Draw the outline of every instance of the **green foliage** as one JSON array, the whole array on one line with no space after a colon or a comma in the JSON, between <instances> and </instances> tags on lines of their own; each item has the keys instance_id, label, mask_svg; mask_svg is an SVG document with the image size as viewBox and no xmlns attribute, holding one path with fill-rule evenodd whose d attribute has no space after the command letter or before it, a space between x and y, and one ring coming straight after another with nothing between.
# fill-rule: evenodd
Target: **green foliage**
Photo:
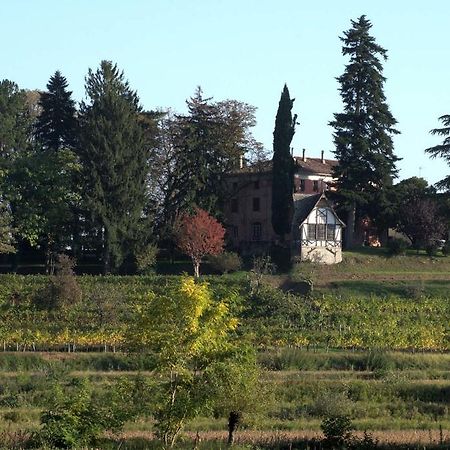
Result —
<instances>
[{"instance_id":1,"label":"green foliage","mask_svg":"<svg viewBox=\"0 0 450 450\"><path fill-rule=\"evenodd\" d=\"M327 417L323 420L321 424L321 428L325 436L324 442L324 446L333 448L338 447L342 447L350 443L351 435L351 431L353 430L353 426L351 421L349 417L344 415L339 415L335 416L331 416Z\"/></svg>"},{"instance_id":2,"label":"green foliage","mask_svg":"<svg viewBox=\"0 0 450 450\"><path fill-rule=\"evenodd\" d=\"M61 387L56 387L54 405L49 409L44 411L41 416L42 429L36 434L35 441L42 445L47 445L58 448L73 448L93 444L98 437L106 430L117 429L121 428L126 417L121 408L113 403L105 404L103 399L102 404L97 403L86 383L83 383L70 395L62 391Z\"/></svg>"},{"instance_id":3,"label":"green foliage","mask_svg":"<svg viewBox=\"0 0 450 450\"><path fill-rule=\"evenodd\" d=\"M74 180L80 169L76 156L71 150L62 149L57 152L43 149L36 144L20 152L15 159L8 174L9 190L8 194L14 211L14 224L17 234L34 246L40 244L44 246L49 256L53 257L70 243L71 228L74 218L74 208L80 201L79 193L74 186Z\"/></svg>"},{"instance_id":4,"label":"green foliage","mask_svg":"<svg viewBox=\"0 0 450 450\"><path fill-rule=\"evenodd\" d=\"M409 246L408 242L406 240L398 238L393 238L388 241L387 247L388 249L388 254L394 256L403 255L407 252L406 251Z\"/></svg>"},{"instance_id":5,"label":"green foliage","mask_svg":"<svg viewBox=\"0 0 450 450\"><path fill-rule=\"evenodd\" d=\"M61 254L57 256L56 269L56 275L49 277L49 282L47 286L39 291L34 298L34 302L37 307L44 308L51 310L61 310L66 309L81 301L82 292L73 270L76 262L67 255Z\"/></svg>"},{"instance_id":6,"label":"green foliage","mask_svg":"<svg viewBox=\"0 0 450 450\"><path fill-rule=\"evenodd\" d=\"M226 354L232 349L230 334L236 327L237 321L229 315L226 299L215 304L207 284L196 284L193 278L184 278L176 289L160 295L149 293L137 300L135 317L129 328L128 339L132 345L150 351L155 362L156 370L163 378L158 404L155 414L157 435L165 446L173 446L186 421L198 415L210 399L205 395L204 382L207 371L213 364L224 359Z\"/></svg>"},{"instance_id":7,"label":"green foliage","mask_svg":"<svg viewBox=\"0 0 450 450\"><path fill-rule=\"evenodd\" d=\"M12 222L12 218L9 210L5 204L5 202L0 199L0 254L5 253L13 253L15 252L13 236Z\"/></svg>"},{"instance_id":8,"label":"green foliage","mask_svg":"<svg viewBox=\"0 0 450 450\"><path fill-rule=\"evenodd\" d=\"M144 130L140 118L139 99L117 67L109 61L102 61L99 69L95 73L90 69L86 81L86 90L89 102L81 104L81 140L78 151L82 165L85 182L83 194L84 206L97 229L103 229L103 264L105 273L117 271L124 259L140 243L142 228L147 223L143 218L146 195L145 185L149 171L149 152L144 135Z\"/></svg>"},{"instance_id":9,"label":"green foliage","mask_svg":"<svg viewBox=\"0 0 450 450\"><path fill-rule=\"evenodd\" d=\"M189 114L169 118L166 124L166 133L164 141L169 143L161 156L162 162L161 190L164 194L162 227L170 227L179 213L198 207L217 217L222 218L221 206L229 197L226 180L227 175L237 167L239 158L246 154L250 156L261 151L262 145L253 138L251 130L256 124L254 107L247 104L233 100L213 102L211 98L205 98L199 86L192 97L186 101Z\"/></svg>"},{"instance_id":10,"label":"green foliage","mask_svg":"<svg viewBox=\"0 0 450 450\"><path fill-rule=\"evenodd\" d=\"M329 123L334 129L335 154L339 163L335 170L340 200L350 214L354 214L356 207L356 219L363 217L367 205L376 201L376 193L392 183L392 178L397 172L395 165L399 158L394 155L392 136L399 132L394 128L397 122L390 112L383 89L385 80L381 59L387 60L387 51L376 43L374 38L369 34L372 24L364 15L352 22L352 28L344 32L342 53L350 58L343 74L337 78L340 84L340 91L344 106L344 112L334 114L334 120ZM349 217L347 228L348 244L353 246L353 224Z\"/></svg>"},{"instance_id":11,"label":"green foliage","mask_svg":"<svg viewBox=\"0 0 450 450\"><path fill-rule=\"evenodd\" d=\"M450 115L444 115L438 118L442 123L444 127L431 130L431 134L445 137L444 138L443 143L426 149L425 152L429 154L433 158L439 157L444 159L450 167ZM448 191L450 190L450 176L447 176L436 184L437 188Z\"/></svg>"},{"instance_id":12,"label":"green foliage","mask_svg":"<svg viewBox=\"0 0 450 450\"><path fill-rule=\"evenodd\" d=\"M432 242L428 242L425 248L427 255L431 257L434 256L436 256L438 252L438 246L436 241L430 241Z\"/></svg>"},{"instance_id":13,"label":"green foliage","mask_svg":"<svg viewBox=\"0 0 450 450\"><path fill-rule=\"evenodd\" d=\"M290 98L289 91L286 85L285 85L280 98L275 124L273 145L272 176L272 225L275 232L284 240L284 236L290 232L294 211L293 196L293 188L294 162L291 155L290 146L295 130L297 115L292 116L291 112L294 100Z\"/></svg>"},{"instance_id":14,"label":"green foliage","mask_svg":"<svg viewBox=\"0 0 450 450\"><path fill-rule=\"evenodd\" d=\"M25 92L18 87L14 82L5 79L0 82L0 176L4 177L4 171L7 167L18 151L25 149L30 132L31 125L29 113L27 108Z\"/></svg>"},{"instance_id":15,"label":"green foliage","mask_svg":"<svg viewBox=\"0 0 450 450\"><path fill-rule=\"evenodd\" d=\"M156 263L156 259L158 252L158 247L153 244L149 244L137 252L136 257L136 264L138 272L142 274L151 274L153 271Z\"/></svg>"},{"instance_id":16,"label":"green foliage","mask_svg":"<svg viewBox=\"0 0 450 450\"><path fill-rule=\"evenodd\" d=\"M238 271L242 266L242 260L238 254L234 252L228 252L226 251L222 253L214 256L209 256L208 261L212 268L222 274Z\"/></svg>"},{"instance_id":17,"label":"green foliage","mask_svg":"<svg viewBox=\"0 0 450 450\"><path fill-rule=\"evenodd\" d=\"M39 101L41 112L35 124L35 135L39 142L46 148L56 151L63 148L72 149L75 147L77 138L77 127L75 103L71 96L72 92L67 91L68 84L66 78L57 70L47 84L48 91L41 94Z\"/></svg>"}]
</instances>

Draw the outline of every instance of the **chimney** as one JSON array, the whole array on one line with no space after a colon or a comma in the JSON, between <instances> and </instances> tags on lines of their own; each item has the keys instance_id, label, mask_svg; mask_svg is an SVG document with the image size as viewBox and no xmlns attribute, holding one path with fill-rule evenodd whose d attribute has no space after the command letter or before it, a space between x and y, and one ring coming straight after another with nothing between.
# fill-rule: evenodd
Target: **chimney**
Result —
<instances>
[{"instance_id":1,"label":"chimney","mask_svg":"<svg viewBox=\"0 0 450 450\"><path fill-rule=\"evenodd\" d=\"M322 164L325 164L324 153L323 149L321 152L321 160Z\"/></svg>"},{"instance_id":2,"label":"chimney","mask_svg":"<svg viewBox=\"0 0 450 450\"><path fill-rule=\"evenodd\" d=\"M243 169L244 163L244 159L242 153L239 157L239 169Z\"/></svg>"},{"instance_id":3,"label":"chimney","mask_svg":"<svg viewBox=\"0 0 450 450\"><path fill-rule=\"evenodd\" d=\"M306 154L305 156L306 152L306 150L307 149L303 148L302 157L302 161L306 162L304 161L308 160L306 158Z\"/></svg>"}]
</instances>

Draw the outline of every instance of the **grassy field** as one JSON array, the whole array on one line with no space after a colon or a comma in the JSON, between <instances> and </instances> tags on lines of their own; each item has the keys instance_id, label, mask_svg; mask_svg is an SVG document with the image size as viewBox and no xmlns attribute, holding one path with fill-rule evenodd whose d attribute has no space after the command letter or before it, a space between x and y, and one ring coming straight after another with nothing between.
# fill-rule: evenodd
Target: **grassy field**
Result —
<instances>
[{"instance_id":1,"label":"grassy field","mask_svg":"<svg viewBox=\"0 0 450 450\"><path fill-rule=\"evenodd\" d=\"M259 361L263 368L262 383L266 390L264 401L254 414L247 414L243 428L238 432L238 443L250 447L258 443L263 448L282 448L290 443L299 449L308 442L313 443L321 438L320 424L324 416L340 413L348 414L352 419L357 435L361 436L367 429L382 443L416 444L437 446L441 440L450 442L450 354L411 354L386 352L309 352L292 349L280 349L260 354ZM100 398L108 393L119 379L141 376L151 379L153 372L136 370L146 362L119 354L74 354L38 353L34 354L2 353L0 357L0 435L5 440L38 429L40 413L50 403L55 383L60 383L68 393L81 379L87 380ZM150 408L147 415L127 424L122 434L108 437L102 448L115 448L112 442L122 442L122 449L158 448L153 441L153 421ZM205 446L200 448L225 448L226 419L201 416L187 424L185 439L191 447L198 433Z\"/></svg>"},{"instance_id":2,"label":"grassy field","mask_svg":"<svg viewBox=\"0 0 450 450\"><path fill-rule=\"evenodd\" d=\"M249 335L259 350L258 360L261 367L264 398L256 411L247 415L237 438L238 448L262 448L271 449L320 448L322 418L340 412L352 418L355 436L361 437L367 429L379 443L378 448L450 448L450 356L448 352L450 317L450 258L411 254L389 258L380 249L363 249L345 253L343 263L333 266L299 265L288 274L263 275L263 282L295 294L298 285L305 280L312 280L313 292L308 298L282 294L280 289L260 289L253 293L252 274L244 271L225 276L205 276L218 299L230 290L239 294L232 312L238 315L243 333ZM119 380L139 376L151 380L153 366L145 356L116 353L1 352L0 357L0 448L19 448L31 433L39 428L40 414L51 402L57 384L67 393L86 379L99 399L106 398ZM130 299L149 290L164 292L179 281L179 276L154 276L145 277L80 277L79 281L85 300L62 317L32 310L33 293L46 284L46 277L3 277L0 292L3 308L9 314L10 326L0 330L4 339L11 339L10 349L20 339L33 340L35 331L66 329L75 336L85 330L87 335L104 327L104 310L114 319L114 325L106 323L104 339L121 327L127 317ZM187 424L185 437L178 448L218 449L226 447L226 419L203 415ZM149 404L148 413L127 424L122 434L106 436L100 448L136 450L161 447L153 438L152 408ZM92 309L92 303L99 300L104 304L102 312ZM385 349L396 347L416 351L392 352ZM16 322L29 334L22 336ZM417 351L433 347L435 352Z\"/></svg>"},{"instance_id":3,"label":"grassy field","mask_svg":"<svg viewBox=\"0 0 450 450\"><path fill-rule=\"evenodd\" d=\"M450 296L450 257L439 256L429 257L423 252L418 254L413 250L402 256L389 256L384 249L368 248L362 248L357 250L343 252L343 262L337 265L323 266L308 264L299 265L292 270L291 279L296 280L304 278L309 278L313 280L316 293L327 293L332 292L337 294L380 295L399 295L407 297L422 295L439 296Z\"/></svg>"}]
</instances>

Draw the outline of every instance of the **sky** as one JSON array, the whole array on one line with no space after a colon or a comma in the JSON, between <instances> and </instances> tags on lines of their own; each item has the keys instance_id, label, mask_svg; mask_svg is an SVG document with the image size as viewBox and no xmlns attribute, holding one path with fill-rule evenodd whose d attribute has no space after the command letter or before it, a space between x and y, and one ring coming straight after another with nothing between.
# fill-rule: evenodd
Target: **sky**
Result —
<instances>
[{"instance_id":1,"label":"sky","mask_svg":"<svg viewBox=\"0 0 450 450\"><path fill-rule=\"evenodd\" d=\"M450 52L448 36L450 21L450 2L446 0L376 0L315 0L62 0L0 0L1 21L0 78L15 81L21 88L44 90L50 76L58 69L67 79L75 101L84 99L84 80L89 68L95 70L103 58L117 63L138 94L145 109L171 109L179 113L186 112L185 100L192 96L197 86L201 86L205 96L216 100L235 99L257 107L254 136L271 151L275 117L282 88L287 83L300 124L292 142L294 154L300 155L304 147L309 156L318 157L323 149L327 158L333 158L332 129L327 124L342 107L336 77L342 74L347 60L342 54L340 36L351 27L351 22L364 13L373 24L371 33L380 45L388 50L388 59L384 64L386 99L402 133L394 138L395 152L402 159L398 164L400 179L421 175L432 184L447 175L448 167L443 160L431 160L424 152L425 148L439 144L442 139L428 133L439 125L438 116L450 113Z\"/></svg>"}]
</instances>

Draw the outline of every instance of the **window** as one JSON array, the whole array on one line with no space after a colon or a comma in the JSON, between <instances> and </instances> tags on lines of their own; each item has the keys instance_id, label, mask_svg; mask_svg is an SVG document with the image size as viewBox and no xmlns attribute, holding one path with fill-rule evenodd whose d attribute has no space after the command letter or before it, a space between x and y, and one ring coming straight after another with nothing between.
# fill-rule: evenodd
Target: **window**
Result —
<instances>
[{"instance_id":1,"label":"window","mask_svg":"<svg viewBox=\"0 0 450 450\"><path fill-rule=\"evenodd\" d=\"M259 241L261 240L262 232L262 228L261 223L253 223L252 228L252 239L255 241Z\"/></svg>"},{"instance_id":2,"label":"window","mask_svg":"<svg viewBox=\"0 0 450 450\"><path fill-rule=\"evenodd\" d=\"M238 199L236 198L232 199L231 200L231 212L233 213L237 213L238 211Z\"/></svg>"},{"instance_id":3,"label":"window","mask_svg":"<svg viewBox=\"0 0 450 450\"><path fill-rule=\"evenodd\" d=\"M253 211L260 211L260 198L253 198Z\"/></svg>"},{"instance_id":4,"label":"window","mask_svg":"<svg viewBox=\"0 0 450 450\"><path fill-rule=\"evenodd\" d=\"M315 224L308 224L307 227L307 239L310 240L316 240L316 233Z\"/></svg>"},{"instance_id":5,"label":"window","mask_svg":"<svg viewBox=\"0 0 450 450\"><path fill-rule=\"evenodd\" d=\"M236 191L238 187L238 183L237 182L233 182L233 190Z\"/></svg>"},{"instance_id":6,"label":"window","mask_svg":"<svg viewBox=\"0 0 450 450\"><path fill-rule=\"evenodd\" d=\"M318 192L319 190L319 182L318 180L314 180L313 183L313 190L314 192Z\"/></svg>"},{"instance_id":7,"label":"window","mask_svg":"<svg viewBox=\"0 0 450 450\"><path fill-rule=\"evenodd\" d=\"M300 192L304 192L305 190L305 181L304 179L300 179Z\"/></svg>"},{"instance_id":8,"label":"window","mask_svg":"<svg viewBox=\"0 0 450 450\"><path fill-rule=\"evenodd\" d=\"M237 226L233 226L232 229L232 234L233 238L236 238L237 240L238 236L238 228Z\"/></svg>"},{"instance_id":9,"label":"window","mask_svg":"<svg viewBox=\"0 0 450 450\"><path fill-rule=\"evenodd\" d=\"M254 183L254 189L256 190L260 188L259 180L255 180Z\"/></svg>"},{"instance_id":10,"label":"window","mask_svg":"<svg viewBox=\"0 0 450 450\"><path fill-rule=\"evenodd\" d=\"M335 235L336 225L334 224L327 224L327 234L326 239L329 240L335 240Z\"/></svg>"},{"instance_id":11,"label":"window","mask_svg":"<svg viewBox=\"0 0 450 450\"><path fill-rule=\"evenodd\" d=\"M326 238L326 225L324 224L316 224L316 239L319 240L325 240Z\"/></svg>"},{"instance_id":12,"label":"window","mask_svg":"<svg viewBox=\"0 0 450 450\"><path fill-rule=\"evenodd\" d=\"M307 239L310 240L335 240L336 224L307 224Z\"/></svg>"}]
</instances>

